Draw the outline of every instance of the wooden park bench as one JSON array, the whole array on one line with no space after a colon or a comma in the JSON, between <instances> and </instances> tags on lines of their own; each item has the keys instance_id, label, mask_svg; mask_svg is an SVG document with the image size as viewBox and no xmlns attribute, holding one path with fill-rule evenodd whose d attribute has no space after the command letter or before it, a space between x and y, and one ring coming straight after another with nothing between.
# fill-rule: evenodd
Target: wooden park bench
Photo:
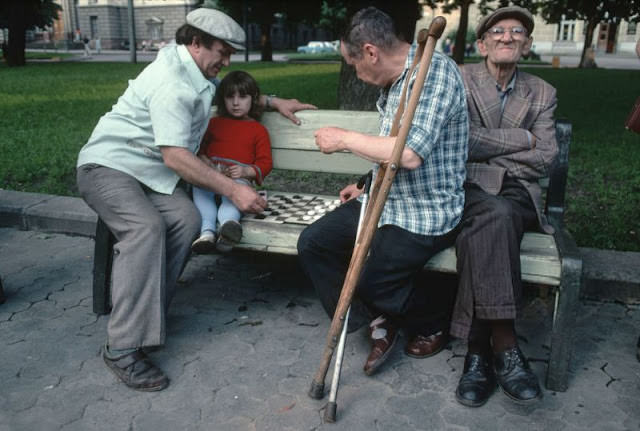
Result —
<instances>
[{"instance_id":1,"label":"wooden park bench","mask_svg":"<svg viewBox=\"0 0 640 431\"><path fill-rule=\"evenodd\" d=\"M582 262L575 243L563 224L564 203L568 164L568 156L571 133L571 125L563 120L556 123L557 139L560 147L558 159L549 178L542 182L546 189L546 211L549 222L554 226L556 233L551 235L534 232L525 233L521 248L522 277L525 282L552 287L555 292L555 299L546 387L552 390L565 391L568 385L568 366L572 351L576 308L581 284ZM270 132L274 167L278 169L357 175L366 173L372 165L348 152L344 152L327 155L320 152L314 142L313 131L323 126L332 125L371 134L378 134L378 112L371 112L318 110L297 113L303 124L297 126L276 113L264 113L263 122ZM243 228L243 238L236 248L254 251L295 255L298 236L307 225L288 221L276 223L247 218L241 221ZM109 312L110 302L110 277L113 246L113 237L104 223L98 219L96 235L93 289L93 308L95 313L104 314ZM433 257L425 266L426 270L450 273L456 273L456 256L453 246ZM339 197L315 196L289 189L284 195L300 194L306 199L315 198L333 201ZM268 198L270 203L279 192L269 191Z\"/></svg>"}]
</instances>

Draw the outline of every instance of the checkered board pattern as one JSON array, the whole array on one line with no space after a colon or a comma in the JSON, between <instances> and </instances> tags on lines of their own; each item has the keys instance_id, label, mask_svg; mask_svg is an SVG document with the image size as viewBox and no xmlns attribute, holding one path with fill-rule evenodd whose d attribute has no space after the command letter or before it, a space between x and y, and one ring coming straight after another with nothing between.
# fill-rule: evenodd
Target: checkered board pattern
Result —
<instances>
[{"instance_id":1,"label":"checkered board pattern","mask_svg":"<svg viewBox=\"0 0 640 431\"><path fill-rule=\"evenodd\" d=\"M244 214L243 220L259 221L264 222L278 223L311 224L326 213L331 211L340 205L341 200L311 195L282 193L278 192L267 197L267 208L260 214Z\"/></svg>"}]
</instances>

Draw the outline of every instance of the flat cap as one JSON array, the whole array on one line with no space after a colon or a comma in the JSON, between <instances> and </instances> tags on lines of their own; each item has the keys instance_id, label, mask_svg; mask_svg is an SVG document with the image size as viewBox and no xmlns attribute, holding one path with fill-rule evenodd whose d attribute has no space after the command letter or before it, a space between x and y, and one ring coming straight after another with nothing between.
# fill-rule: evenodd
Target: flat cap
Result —
<instances>
[{"instance_id":1,"label":"flat cap","mask_svg":"<svg viewBox=\"0 0 640 431\"><path fill-rule=\"evenodd\" d=\"M244 31L237 22L221 11L209 8L199 8L190 12L186 17L186 23L211 35L212 36L225 42L234 48L240 50L244 50L246 37Z\"/></svg>"},{"instance_id":2,"label":"flat cap","mask_svg":"<svg viewBox=\"0 0 640 431\"><path fill-rule=\"evenodd\" d=\"M527 35L531 35L534 27L534 20L532 14L526 9L516 6L510 6L497 9L485 17L481 18L476 28L476 36L479 40L484 34L488 30L496 23L501 20L509 18L513 18L519 20L526 29L527 31Z\"/></svg>"}]
</instances>

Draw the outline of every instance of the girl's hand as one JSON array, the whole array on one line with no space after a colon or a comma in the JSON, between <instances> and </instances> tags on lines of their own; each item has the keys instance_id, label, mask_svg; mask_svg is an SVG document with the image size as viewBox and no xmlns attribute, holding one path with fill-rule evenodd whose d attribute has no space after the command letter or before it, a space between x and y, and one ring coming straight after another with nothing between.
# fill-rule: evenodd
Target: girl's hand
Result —
<instances>
[{"instance_id":1,"label":"girl's hand","mask_svg":"<svg viewBox=\"0 0 640 431\"><path fill-rule=\"evenodd\" d=\"M242 178L251 179L255 177L255 173L253 169L247 166L236 165L232 165L227 168L226 174L233 179L237 179Z\"/></svg>"}]
</instances>

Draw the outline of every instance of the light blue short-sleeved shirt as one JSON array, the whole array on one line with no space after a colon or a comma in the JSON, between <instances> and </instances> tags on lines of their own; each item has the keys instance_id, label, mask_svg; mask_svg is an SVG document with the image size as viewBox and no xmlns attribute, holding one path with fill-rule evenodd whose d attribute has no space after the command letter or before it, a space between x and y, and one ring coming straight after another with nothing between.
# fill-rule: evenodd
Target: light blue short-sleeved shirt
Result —
<instances>
[{"instance_id":1,"label":"light blue short-sleeved shirt","mask_svg":"<svg viewBox=\"0 0 640 431\"><path fill-rule=\"evenodd\" d=\"M215 88L214 84L205 78L184 45L171 44L158 52L157 58L134 79L130 81L127 89L110 111L101 118L85 146L80 150L77 167L90 162L115 169L130 175L156 192L171 194L179 181L179 175L164 164L160 150L161 146L184 147L196 154L208 124Z\"/></svg>"}]
</instances>

